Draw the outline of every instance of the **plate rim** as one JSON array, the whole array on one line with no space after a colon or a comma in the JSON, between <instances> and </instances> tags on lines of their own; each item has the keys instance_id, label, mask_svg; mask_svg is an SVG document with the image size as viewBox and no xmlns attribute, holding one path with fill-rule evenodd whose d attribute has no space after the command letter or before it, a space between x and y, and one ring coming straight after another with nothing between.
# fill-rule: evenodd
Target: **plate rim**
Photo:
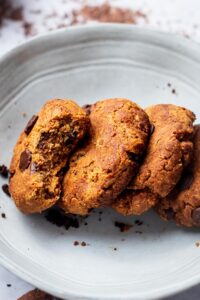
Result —
<instances>
[{"instance_id":1,"label":"plate rim","mask_svg":"<svg viewBox=\"0 0 200 300\"><path fill-rule=\"evenodd\" d=\"M98 24L79 25L65 29L60 29L34 37L9 51L0 57L0 69L2 64L13 59L17 55L28 48L30 48L35 45L36 46L42 42L44 43L63 36L64 37L72 33L86 34L89 32L96 31L105 34L109 32L114 33L122 31L142 34L140 36L149 36L149 38L156 37L158 42L162 44L166 42L170 47L178 45L191 52L191 56L200 63L200 45L196 42L174 33L163 32L158 30L144 28L140 26L121 24L105 24L107 23ZM121 299L125 300L140 300L144 299L148 300L153 299L157 299L161 297L165 297L185 290L199 283L200 283L200 274L188 279L177 282L167 288L163 287L156 290L148 291L137 293L131 292L129 296L122 297L123 295L119 296L115 294L107 296L105 294L100 298L89 291L85 294L81 294L76 291L68 291L64 294L58 290L44 279L38 280L36 275L31 274L31 270L26 270L26 267L20 266L9 257L5 258L0 249L0 264L7 269L19 277L33 285L45 291L58 297L69 297L69 299L100 299L107 299L117 300Z\"/></svg>"}]
</instances>

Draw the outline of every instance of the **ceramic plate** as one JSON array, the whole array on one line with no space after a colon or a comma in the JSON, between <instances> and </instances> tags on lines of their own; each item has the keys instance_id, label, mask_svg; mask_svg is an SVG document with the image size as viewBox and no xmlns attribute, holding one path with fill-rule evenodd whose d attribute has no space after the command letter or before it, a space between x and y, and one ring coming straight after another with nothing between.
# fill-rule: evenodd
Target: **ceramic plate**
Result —
<instances>
[{"instance_id":1,"label":"ceramic plate","mask_svg":"<svg viewBox=\"0 0 200 300\"><path fill-rule=\"evenodd\" d=\"M111 97L123 97L132 99L143 107L158 103L172 103L185 106L194 111L199 119L200 103L200 47L190 41L175 35L166 34L123 25L102 25L72 28L37 38L15 49L1 59L0 64L0 163L9 164L13 147L19 134L31 116L38 111L47 99L68 97L76 100L80 105ZM47 222L43 215L25 216L18 211L12 201L0 191L0 212L6 214L6 219L0 218L0 263L11 271L32 284L57 296L67 299L153 299L177 292L200 282L200 249L194 245L200 238L199 231L176 227L173 223L165 223L152 211L141 217L143 225L139 226L134 223L137 218L131 217L125 218L105 208L99 222L99 211L92 214L87 220L88 225L81 224L80 228L65 230ZM123 221L134 225L128 232L122 233L114 225L114 221ZM89 244L85 247L72 245L75 240ZM0 185L5 182L0 178Z\"/></svg>"}]
</instances>

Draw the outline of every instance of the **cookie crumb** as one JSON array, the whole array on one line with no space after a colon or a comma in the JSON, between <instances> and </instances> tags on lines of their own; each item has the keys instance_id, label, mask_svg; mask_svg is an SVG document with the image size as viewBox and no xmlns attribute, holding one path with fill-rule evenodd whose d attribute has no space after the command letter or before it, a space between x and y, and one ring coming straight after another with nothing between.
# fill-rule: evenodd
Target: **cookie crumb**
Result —
<instances>
[{"instance_id":1,"label":"cookie crumb","mask_svg":"<svg viewBox=\"0 0 200 300\"><path fill-rule=\"evenodd\" d=\"M8 184L4 184L3 186L2 184L2 189L5 194L10 197L11 196L10 193Z\"/></svg>"},{"instance_id":2,"label":"cookie crumb","mask_svg":"<svg viewBox=\"0 0 200 300\"><path fill-rule=\"evenodd\" d=\"M0 175L5 178L8 178L9 172L8 168L3 164L4 165L0 165Z\"/></svg>"},{"instance_id":3,"label":"cookie crumb","mask_svg":"<svg viewBox=\"0 0 200 300\"><path fill-rule=\"evenodd\" d=\"M114 226L119 228L121 232L126 232L130 230L133 226L134 225L126 224L122 222L115 221Z\"/></svg>"},{"instance_id":4,"label":"cookie crumb","mask_svg":"<svg viewBox=\"0 0 200 300\"><path fill-rule=\"evenodd\" d=\"M138 227L139 226L143 225L143 221L138 219L136 221L135 219L135 223Z\"/></svg>"},{"instance_id":5,"label":"cookie crumb","mask_svg":"<svg viewBox=\"0 0 200 300\"><path fill-rule=\"evenodd\" d=\"M117 248L116 247L112 250L117 251Z\"/></svg>"},{"instance_id":6,"label":"cookie crumb","mask_svg":"<svg viewBox=\"0 0 200 300\"><path fill-rule=\"evenodd\" d=\"M74 241L74 246L78 246L79 244L79 242L78 241Z\"/></svg>"},{"instance_id":7,"label":"cookie crumb","mask_svg":"<svg viewBox=\"0 0 200 300\"><path fill-rule=\"evenodd\" d=\"M12 285L11 284L7 284L7 287L11 287Z\"/></svg>"},{"instance_id":8,"label":"cookie crumb","mask_svg":"<svg viewBox=\"0 0 200 300\"><path fill-rule=\"evenodd\" d=\"M5 219L6 219L6 214L5 213L1 213L1 217Z\"/></svg>"},{"instance_id":9,"label":"cookie crumb","mask_svg":"<svg viewBox=\"0 0 200 300\"><path fill-rule=\"evenodd\" d=\"M198 247L200 246L200 242L197 241L195 244L197 248Z\"/></svg>"},{"instance_id":10,"label":"cookie crumb","mask_svg":"<svg viewBox=\"0 0 200 300\"><path fill-rule=\"evenodd\" d=\"M173 93L171 94L176 94L176 90L174 89L173 88L171 92Z\"/></svg>"},{"instance_id":11,"label":"cookie crumb","mask_svg":"<svg viewBox=\"0 0 200 300\"><path fill-rule=\"evenodd\" d=\"M83 224L86 226L89 224L86 222Z\"/></svg>"},{"instance_id":12,"label":"cookie crumb","mask_svg":"<svg viewBox=\"0 0 200 300\"><path fill-rule=\"evenodd\" d=\"M77 24L80 23L80 19L81 19L81 23L84 24L91 21L119 23L137 24L141 19L146 22L148 21L147 17L148 16L139 10L134 10L112 6L107 3L103 3L102 5L92 6L87 5L83 6L80 10L74 10L72 13L72 18L71 25Z\"/></svg>"},{"instance_id":13,"label":"cookie crumb","mask_svg":"<svg viewBox=\"0 0 200 300\"><path fill-rule=\"evenodd\" d=\"M171 83L168 83L167 86L170 87L171 87Z\"/></svg>"},{"instance_id":14,"label":"cookie crumb","mask_svg":"<svg viewBox=\"0 0 200 300\"><path fill-rule=\"evenodd\" d=\"M81 246L85 247L86 246L86 242L82 241L84 242L81 242Z\"/></svg>"}]
</instances>

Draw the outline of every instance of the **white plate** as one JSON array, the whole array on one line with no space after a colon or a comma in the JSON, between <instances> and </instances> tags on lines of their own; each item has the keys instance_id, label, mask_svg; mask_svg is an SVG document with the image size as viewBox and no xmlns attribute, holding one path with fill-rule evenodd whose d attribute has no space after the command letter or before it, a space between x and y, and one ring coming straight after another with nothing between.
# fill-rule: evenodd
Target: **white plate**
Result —
<instances>
[{"instance_id":1,"label":"white plate","mask_svg":"<svg viewBox=\"0 0 200 300\"><path fill-rule=\"evenodd\" d=\"M18 135L31 115L37 112L47 99L57 97L64 98L69 97L75 99L80 105L111 97L128 97L144 107L157 103L173 103L186 106L196 112L198 119L200 104L200 47L192 42L174 35L165 34L122 25L101 25L72 28L34 39L12 51L0 61L0 163L9 163L13 147ZM153 299L180 291L200 282L200 249L194 245L200 238L199 231L180 228L171 223L164 223L153 211L141 217L145 225L135 226L126 233L121 233L113 224L116 219L134 224L134 217L125 218L109 210L104 210L102 222L98 222L98 213L92 215L87 221L89 225L66 231L47 222L43 216L23 216L7 196L0 192L1 206L0 212L6 212L7 219L0 218L0 263L14 273L36 286L62 298L77 299ZM75 240L88 242L91 246L81 247L72 245ZM23 112L27 112L27 118L23 117ZM171 93L174 87L177 94ZM143 231L142 235L136 232ZM112 250L116 247L117 251Z\"/></svg>"}]
</instances>

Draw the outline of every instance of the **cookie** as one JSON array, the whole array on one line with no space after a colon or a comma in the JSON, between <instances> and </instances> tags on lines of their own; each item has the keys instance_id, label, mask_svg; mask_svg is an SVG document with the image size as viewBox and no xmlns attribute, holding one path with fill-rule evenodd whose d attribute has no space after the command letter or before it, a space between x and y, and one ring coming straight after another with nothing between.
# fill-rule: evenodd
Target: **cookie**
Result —
<instances>
[{"instance_id":1,"label":"cookie","mask_svg":"<svg viewBox=\"0 0 200 300\"><path fill-rule=\"evenodd\" d=\"M170 105L158 105L152 106L146 109L146 113L148 114L152 127L152 133L146 154L144 160L136 177L132 181L124 192L114 202L112 206L120 213L124 215L140 215L156 204L159 199L167 196L175 186L179 180L184 169L188 165L191 160L193 149L193 144L192 139L194 131L193 124L195 117L192 112L184 108L169 104Z\"/></svg>"},{"instance_id":2,"label":"cookie","mask_svg":"<svg viewBox=\"0 0 200 300\"><path fill-rule=\"evenodd\" d=\"M25 294L16 300L59 300L59 298L52 296L40 290L36 289L31 291L30 291Z\"/></svg>"},{"instance_id":3,"label":"cookie","mask_svg":"<svg viewBox=\"0 0 200 300\"><path fill-rule=\"evenodd\" d=\"M77 150L70 160L70 167L64 179L63 188L63 196L60 205L65 211L75 214L86 215L91 209L110 204L111 200L116 198L122 191L129 182L138 169L139 160L146 147L148 140L150 126L148 117L142 109L130 100L117 98L100 101L88 108L91 125L89 135L84 145Z\"/></svg>"},{"instance_id":4,"label":"cookie","mask_svg":"<svg viewBox=\"0 0 200 300\"><path fill-rule=\"evenodd\" d=\"M25 213L33 213L40 212L54 205L59 199L61 191L62 170L65 167L71 152L77 144L83 137L89 126L89 119L84 111L74 102L70 100L51 100L45 104L37 116L33 116L20 136L16 145L10 167L11 176L9 186L10 193L18 208Z\"/></svg>"},{"instance_id":5,"label":"cookie","mask_svg":"<svg viewBox=\"0 0 200 300\"><path fill-rule=\"evenodd\" d=\"M200 226L200 125L195 125L194 150L194 157L191 165L187 168L178 184L174 190L165 198L160 201L156 207L158 214L165 220L175 220L177 224L189 227L195 226L198 227Z\"/></svg>"}]
</instances>

